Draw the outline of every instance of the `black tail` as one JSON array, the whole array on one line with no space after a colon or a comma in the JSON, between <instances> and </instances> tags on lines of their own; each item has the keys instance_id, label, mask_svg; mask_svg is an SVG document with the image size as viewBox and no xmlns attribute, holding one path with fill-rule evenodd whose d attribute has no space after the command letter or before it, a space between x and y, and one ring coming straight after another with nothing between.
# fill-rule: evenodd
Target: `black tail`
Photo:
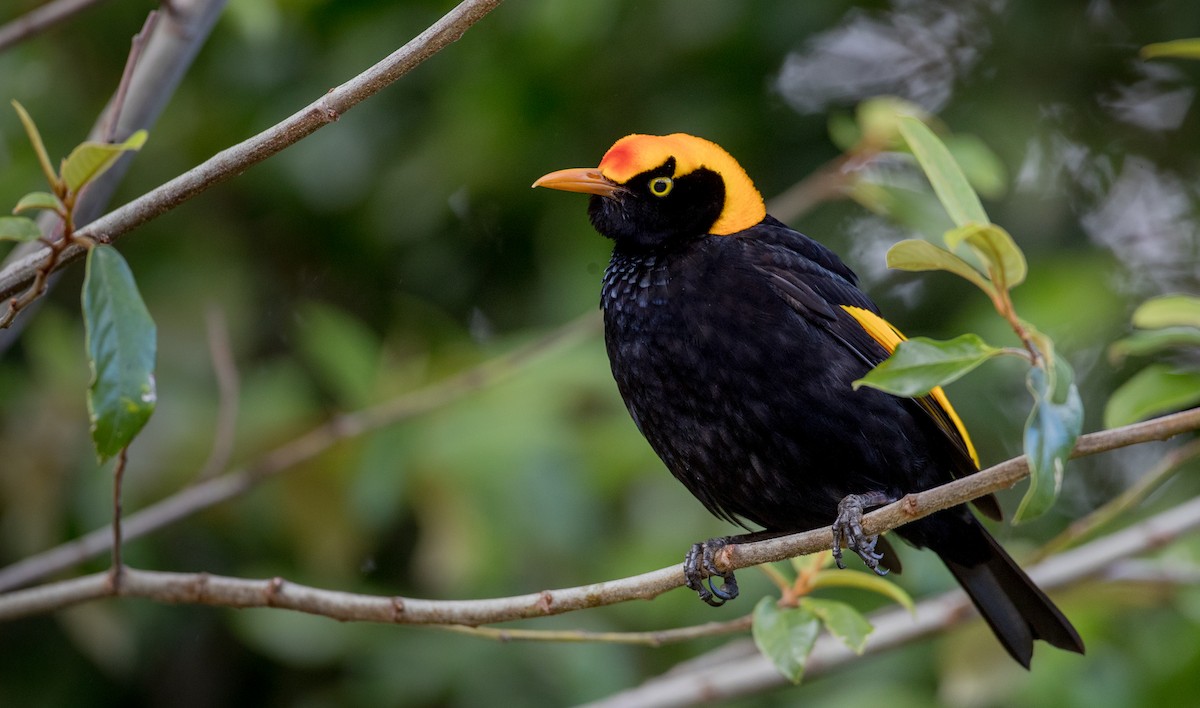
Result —
<instances>
[{"instance_id":1,"label":"black tail","mask_svg":"<svg viewBox=\"0 0 1200 708\"><path fill-rule=\"evenodd\" d=\"M973 551L966 556L956 552L943 552L936 548L950 571L963 588L1006 650L1024 667L1029 668L1032 656L1034 639L1041 639L1061 649L1084 654L1084 644L1072 625L1041 589L1037 587L987 531L972 517L969 525L955 524L959 536L953 544L956 550L969 548Z\"/></svg>"}]
</instances>

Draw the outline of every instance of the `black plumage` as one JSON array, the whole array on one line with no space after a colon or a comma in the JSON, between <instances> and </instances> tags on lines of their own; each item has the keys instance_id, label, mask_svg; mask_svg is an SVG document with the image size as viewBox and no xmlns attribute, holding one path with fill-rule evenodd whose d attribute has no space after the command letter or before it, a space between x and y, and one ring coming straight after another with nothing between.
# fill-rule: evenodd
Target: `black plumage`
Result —
<instances>
[{"instance_id":1,"label":"black plumage","mask_svg":"<svg viewBox=\"0 0 1200 708\"><path fill-rule=\"evenodd\" d=\"M672 473L714 514L733 523L757 525L770 532L798 531L833 524L847 495L867 495L873 503L933 487L978 469L968 437L942 393L913 400L850 385L890 354L897 337L859 286L855 274L829 249L767 215L757 192L736 162L713 143L681 134L670 136L628 136L614 146L595 170L563 170L540 179L537 185L593 193L588 211L594 228L615 242L602 289L606 344L615 380L634 422ZM1083 644L1068 621L1001 548L964 505L904 525L895 532L911 544L935 551L962 585L1009 653L1028 667L1034 638L1081 653ZM737 593L730 573L723 590L699 583L704 553L735 537L699 544L689 558L693 588L715 605ZM870 542L857 550L872 567L880 557ZM1000 516L995 500L988 496L976 504L989 516ZM890 556L881 565L899 568Z\"/></svg>"}]
</instances>

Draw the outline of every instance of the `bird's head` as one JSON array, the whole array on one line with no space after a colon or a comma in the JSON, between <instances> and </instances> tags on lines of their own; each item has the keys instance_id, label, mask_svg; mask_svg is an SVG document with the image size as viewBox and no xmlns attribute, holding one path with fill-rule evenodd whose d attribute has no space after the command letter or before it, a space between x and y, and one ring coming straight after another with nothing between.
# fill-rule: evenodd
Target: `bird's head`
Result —
<instances>
[{"instance_id":1,"label":"bird's head","mask_svg":"<svg viewBox=\"0 0 1200 708\"><path fill-rule=\"evenodd\" d=\"M664 136L633 134L620 139L607 152L597 167L559 170L539 178L532 186L592 194L589 213L593 226L602 234L623 245L650 248L705 235L732 235L758 224L766 215L763 199L744 170L728 152L710 141L683 133Z\"/></svg>"}]
</instances>

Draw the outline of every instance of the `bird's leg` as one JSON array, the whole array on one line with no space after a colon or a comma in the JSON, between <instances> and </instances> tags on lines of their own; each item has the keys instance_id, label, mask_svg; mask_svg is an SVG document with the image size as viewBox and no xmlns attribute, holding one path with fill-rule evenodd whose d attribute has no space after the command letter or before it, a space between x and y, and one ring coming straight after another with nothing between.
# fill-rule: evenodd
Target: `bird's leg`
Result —
<instances>
[{"instance_id":1,"label":"bird's leg","mask_svg":"<svg viewBox=\"0 0 1200 708\"><path fill-rule=\"evenodd\" d=\"M890 503L896 500L882 491L873 491L860 495L851 494L845 497L838 505L838 514L832 526L833 532L833 555L838 567L845 568L842 558L842 544L858 554L865 564L878 575L886 575L889 570L880 566L879 562L884 556L874 550L879 536L865 536L862 526L862 518L865 508Z\"/></svg>"},{"instance_id":2,"label":"bird's leg","mask_svg":"<svg viewBox=\"0 0 1200 708\"><path fill-rule=\"evenodd\" d=\"M696 592L701 600L714 607L718 607L738 596L739 590L733 571L721 571L716 565L714 556L733 540L729 537L719 537L692 545L684 559L684 570L688 587ZM723 583L718 587L712 583L712 577L720 577Z\"/></svg>"}]
</instances>

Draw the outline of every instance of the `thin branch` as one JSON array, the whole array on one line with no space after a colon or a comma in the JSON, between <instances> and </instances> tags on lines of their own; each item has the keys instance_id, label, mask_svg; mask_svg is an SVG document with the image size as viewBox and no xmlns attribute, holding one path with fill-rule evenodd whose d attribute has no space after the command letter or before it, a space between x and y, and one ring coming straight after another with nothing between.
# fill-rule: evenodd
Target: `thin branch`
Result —
<instances>
[{"instance_id":1,"label":"thin branch","mask_svg":"<svg viewBox=\"0 0 1200 708\"><path fill-rule=\"evenodd\" d=\"M598 313L588 313L533 342L431 385L357 412L341 415L266 453L248 465L193 485L151 506L130 515L124 520L124 536L127 541L144 536L194 514L242 495L262 482L324 452L337 443L431 411L506 379L525 367L598 332L600 323ZM71 567L111 549L111 527L106 526L67 543L0 569L0 591L10 590Z\"/></svg>"},{"instance_id":2,"label":"thin branch","mask_svg":"<svg viewBox=\"0 0 1200 708\"><path fill-rule=\"evenodd\" d=\"M104 142L114 142L121 113L133 78L134 72L142 56L159 18L159 12L151 11L148 15L140 32L135 34L131 41L131 48L119 82L103 124L102 134Z\"/></svg>"},{"instance_id":3,"label":"thin branch","mask_svg":"<svg viewBox=\"0 0 1200 708\"><path fill-rule=\"evenodd\" d=\"M98 243L108 244L129 231L167 212L211 187L241 173L338 119L347 111L392 83L457 39L471 26L500 4L501 0L465 0L404 46L359 75L327 92L308 106L272 127L215 155L205 162L91 223L77 233ZM28 287L48 254L48 249L41 249L12 263L0 273L0 299L7 299ZM56 265L56 270L81 257L84 249L79 246L68 246Z\"/></svg>"},{"instance_id":4,"label":"thin branch","mask_svg":"<svg viewBox=\"0 0 1200 708\"><path fill-rule=\"evenodd\" d=\"M32 10L0 27L0 52L69 19L80 12L104 0L55 0Z\"/></svg>"},{"instance_id":5,"label":"thin branch","mask_svg":"<svg viewBox=\"0 0 1200 708\"><path fill-rule=\"evenodd\" d=\"M121 521L122 521L122 495L124 475L128 459L128 445L119 452L115 463L113 475L113 506L111 567L109 573L109 581L115 592L119 588L124 566L122 555L123 545Z\"/></svg>"},{"instance_id":6,"label":"thin branch","mask_svg":"<svg viewBox=\"0 0 1200 708\"><path fill-rule=\"evenodd\" d=\"M236 426L240 394L239 375L232 351L226 319L221 309L213 304L206 311L206 325L210 354L218 389L218 406L213 443L209 456L197 475L197 479L203 481L211 478L227 468L232 452L236 436Z\"/></svg>"},{"instance_id":7,"label":"thin branch","mask_svg":"<svg viewBox=\"0 0 1200 708\"><path fill-rule=\"evenodd\" d=\"M367 621L393 623L479 625L558 614L637 599L648 599L685 584L682 563L640 575L577 587L502 598L446 601L365 595L307 587L281 579L251 580L202 574L167 573L127 569L118 595L141 597L168 603L210 604L231 607L279 607L349 621ZM864 532L875 535L935 512L1010 486L1028 473L1024 456L930 490L905 496L902 500L863 517ZM1140 423L1081 437L1075 455L1093 454L1137 443L1163 439L1200 428L1200 407ZM770 540L730 546L717 560L722 569L736 569L828 549L833 541L830 527ZM65 595L59 582L0 596L0 620L57 609L101 596L91 584L72 581L73 594ZM1189 523L1200 524L1200 514L1194 511ZM1200 507L1200 498L1180 508Z\"/></svg>"},{"instance_id":8,"label":"thin branch","mask_svg":"<svg viewBox=\"0 0 1200 708\"><path fill-rule=\"evenodd\" d=\"M721 662L693 660L635 688L617 693L591 704L588 708L656 708L714 702L791 685L747 640L719 648ZM1029 570L1030 576L1044 589L1061 588L1093 576L1101 576L1117 561L1158 548L1200 527L1200 498L1195 498L1126 529L1054 557ZM960 589L917 603L915 614L898 608L875 613L869 619L874 627L863 653L872 655L940 633L949 628L978 617ZM804 671L806 680L839 668L862 658L838 640L826 634L818 639Z\"/></svg>"},{"instance_id":9,"label":"thin branch","mask_svg":"<svg viewBox=\"0 0 1200 708\"><path fill-rule=\"evenodd\" d=\"M659 647L669 644L748 631L752 627L753 615L749 614L732 620L706 623L674 629L638 632L601 632L581 630L543 630L500 628L487 626L445 625L433 625L436 629L503 642L514 641L568 642L575 643L588 642Z\"/></svg>"}]
</instances>

